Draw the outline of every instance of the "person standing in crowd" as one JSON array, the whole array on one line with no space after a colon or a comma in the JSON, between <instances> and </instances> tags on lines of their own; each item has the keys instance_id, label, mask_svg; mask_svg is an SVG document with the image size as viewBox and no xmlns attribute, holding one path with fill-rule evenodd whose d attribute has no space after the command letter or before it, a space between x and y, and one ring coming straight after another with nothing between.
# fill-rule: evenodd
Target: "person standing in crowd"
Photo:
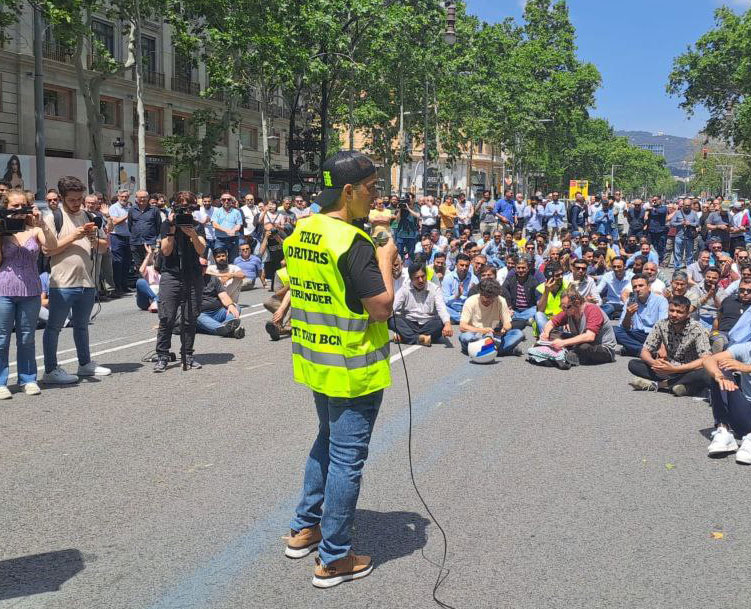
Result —
<instances>
[{"instance_id":1,"label":"person standing in crowd","mask_svg":"<svg viewBox=\"0 0 751 609\"><path fill-rule=\"evenodd\" d=\"M585 225L585 220L583 212L585 208L584 203L584 199L581 192L576 192L575 198L568 211L568 221L570 232L573 236L578 236L580 231Z\"/></svg>"},{"instance_id":2,"label":"person standing in crowd","mask_svg":"<svg viewBox=\"0 0 751 609\"><path fill-rule=\"evenodd\" d=\"M369 211L368 220L371 226L371 233L373 237L383 233L390 235L390 228L392 220L392 215L391 211L385 207L383 199L377 198L375 201L375 208Z\"/></svg>"},{"instance_id":3,"label":"person standing in crowd","mask_svg":"<svg viewBox=\"0 0 751 609\"><path fill-rule=\"evenodd\" d=\"M283 245L286 234L282 229L268 222L264 227L264 236L259 251L258 256L265 260L264 265L264 276L269 283L269 291L274 292L275 279L277 271L282 267L282 262L284 258Z\"/></svg>"},{"instance_id":4,"label":"person standing in crowd","mask_svg":"<svg viewBox=\"0 0 751 609\"><path fill-rule=\"evenodd\" d=\"M593 220L595 229L599 234L606 237L615 235L617 239L617 233L616 220L612 207L611 209L609 199L603 197L600 209L596 212Z\"/></svg>"},{"instance_id":5,"label":"person standing in crowd","mask_svg":"<svg viewBox=\"0 0 751 609\"><path fill-rule=\"evenodd\" d=\"M161 224L161 215L157 207L153 207L148 204L148 193L142 189L135 193L137 206L129 208L128 223L128 229L130 237L131 256L136 268L140 268L149 250L156 247L156 242L159 235Z\"/></svg>"},{"instance_id":6,"label":"person standing in crowd","mask_svg":"<svg viewBox=\"0 0 751 609\"><path fill-rule=\"evenodd\" d=\"M716 426L707 452L711 456L736 452L736 462L744 464L751 464L751 343L746 342L732 345L725 350L703 360L704 369L712 379L710 387L710 398ZM739 448L734 434L743 439Z\"/></svg>"},{"instance_id":7,"label":"person standing in crowd","mask_svg":"<svg viewBox=\"0 0 751 609\"><path fill-rule=\"evenodd\" d=\"M526 210L528 206L523 193L517 192L515 196L514 207L514 212L515 224L513 228L514 232L519 231L523 234L526 223Z\"/></svg>"},{"instance_id":8,"label":"person standing in crowd","mask_svg":"<svg viewBox=\"0 0 751 609\"><path fill-rule=\"evenodd\" d=\"M525 339L522 330L512 328L512 320L510 311L506 301L501 294L502 288L496 280L491 278L484 278L476 285L477 293L468 298L462 310L459 326L460 333L459 337L462 353L468 354L468 344L487 336L493 338L498 355L521 355L521 351L517 346Z\"/></svg>"},{"instance_id":9,"label":"person standing in crowd","mask_svg":"<svg viewBox=\"0 0 751 609\"><path fill-rule=\"evenodd\" d=\"M619 191L615 191L611 207L612 207L614 215L616 219L616 227L619 235L626 235L628 232L628 218L626 212L628 208L628 204L622 197L622 193Z\"/></svg>"},{"instance_id":10,"label":"person standing in crowd","mask_svg":"<svg viewBox=\"0 0 751 609\"><path fill-rule=\"evenodd\" d=\"M662 261L665 255L666 242L667 238L667 219L668 209L666 204L657 197L652 197L650 203L650 207L647 211L648 226L649 240L657 252L658 257L658 261Z\"/></svg>"},{"instance_id":11,"label":"person standing in crowd","mask_svg":"<svg viewBox=\"0 0 751 609\"><path fill-rule=\"evenodd\" d=\"M443 203L439 206L440 226L441 232L446 235L448 230L454 237L458 234L456 231L458 219L458 213L454 203L453 197L447 194L444 198Z\"/></svg>"},{"instance_id":12,"label":"person standing in crowd","mask_svg":"<svg viewBox=\"0 0 751 609\"><path fill-rule=\"evenodd\" d=\"M555 190L551 196L551 200L545 205L545 215L547 223L547 229L552 241L555 238L560 238L561 230L565 225L567 216L566 204L559 200L559 193Z\"/></svg>"},{"instance_id":13,"label":"person standing in crowd","mask_svg":"<svg viewBox=\"0 0 751 609\"><path fill-rule=\"evenodd\" d=\"M459 193L456 205L457 219L456 223L455 236L458 237L464 230L469 229L471 234L472 224L472 219L474 215L474 206L466 197L465 193Z\"/></svg>"},{"instance_id":14,"label":"person standing in crowd","mask_svg":"<svg viewBox=\"0 0 751 609\"><path fill-rule=\"evenodd\" d=\"M59 208L59 196L58 192L54 189L49 189L45 196L45 200L50 211L53 211Z\"/></svg>"},{"instance_id":15,"label":"person standing in crowd","mask_svg":"<svg viewBox=\"0 0 751 609\"><path fill-rule=\"evenodd\" d=\"M82 208L86 187L78 178L67 176L59 179L58 188L62 202L58 212L61 223L59 231L56 226L56 214L45 217L47 228L57 234L57 247L46 249L51 259L49 298L49 315L43 336L43 344L45 373L41 379L44 384L70 384L78 381L80 376L108 376L112 371L91 360L89 344L89 326L91 312L95 301L96 287L92 250L105 251L108 245L107 239L99 239L97 228L93 221ZM79 367L76 375L71 375L58 365L57 352L59 333L70 314Z\"/></svg>"},{"instance_id":16,"label":"person standing in crowd","mask_svg":"<svg viewBox=\"0 0 751 609\"><path fill-rule=\"evenodd\" d=\"M634 274L631 279L632 292L622 311L620 319L620 325L615 327L614 330L617 342L622 346L622 354L627 356L638 357L642 350L647 337L657 323L668 316L668 303L664 296L654 293L650 290L648 278L643 274Z\"/></svg>"},{"instance_id":17,"label":"person standing in crowd","mask_svg":"<svg viewBox=\"0 0 751 609\"><path fill-rule=\"evenodd\" d=\"M165 371L169 362L172 334L181 305L185 303L185 317L181 317L181 347L184 351L188 369L200 369L201 365L194 359L194 344L196 328L196 320L200 312L203 288L202 267L198 258L204 254L206 247L203 228L199 223L195 226L175 226L173 213L161 226L160 254L162 259L158 309L159 319L156 348L157 360L154 366L154 373L161 373ZM175 207L185 206L192 207L196 204L195 194L187 191L180 191L175 196Z\"/></svg>"},{"instance_id":18,"label":"person standing in crowd","mask_svg":"<svg viewBox=\"0 0 751 609\"><path fill-rule=\"evenodd\" d=\"M491 199L491 192L488 190L483 191L482 198L476 203L475 210L479 220L479 229L481 234L487 232L491 233L497 227L500 213L495 211L496 205L502 205L502 200L495 204ZM508 196L511 196L510 191L508 191Z\"/></svg>"},{"instance_id":19,"label":"person standing in crowd","mask_svg":"<svg viewBox=\"0 0 751 609\"><path fill-rule=\"evenodd\" d=\"M293 204L291 210L294 216L294 225L301 219L307 217L311 214L310 208L306 204L304 197L301 195L297 195L294 197Z\"/></svg>"},{"instance_id":20,"label":"person standing in crowd","mask_svg":"<svg viewBox=\"0 0 751 609\"><path fill-rule=\"evenodd\" d=\"M37 382L37 365L35 357L35 333L41 305L42 284L38 271L38 259L42 247L53 250L58 246L56 234L41 218L40 211L33 207L33 214L24 214L25 229L14 234L2 236L0 254L0 401L13 397L7 386L9 377L9 353L12 334L16 332L18 381L26 395L38 395L41 391ZM27 207L25 194L20 189L11 189L4 195L0 195L0 205L10 213Z\"/></svg>"},{"instance_id":21,"label":"person standing in crowd","mask_svg":"<svg viewBox=\"0 0 751 609\"><path fill-rule=\"evenodd\" d=\"M302 496L292 519L284 555L300 559L318 547L313 586L327 588L369 575L373 568L372 558L352 553L352 531L362 472L368 455L368 447L385 389L391 385L387 320L391 317L394 299L392 269L397 252L391 239L376 249L368 235L356 228L351 222L366 216L375 195L376 167L365 155L352 151L342 151L323 162L322 170L326 187L317 200L323 209L306 221L304 230L296 230L285 244L290 280L299 285L308 280L329 287L330 304L306 300L292 292L292 355L295 380L312 390L319 422L317 437L307 459ZM323 347L309 338L324 335L331 338ZM317 262L301 252L312 252Z\"/></svg>"},{"instance_id":22,"label":"person standing in crowd","mask_svg":"<svg viewBox=\"0 0 751 609\"><path fill-rule=\"evenodd\" d=\"M132 257L130 245L130 234L128 221L130 209L129 197L131 193L126 189L120 189L117 195L117 202L109 207L109 213L113 226L110 236L111 250L115 287L115 297L130 293L129 278L132 263Z\"/></svg>"},{"instance_id":23,"label":"person standing in crowd","mask_svg":"<svg viewBox=\"0 0 751 609\"><path fill-rule=\"evenodd\" d=\"M212 221L213 216L216 209L212 206L211 197L205 197L197 199L197 205L198 209L193 212L194 221L203 229L203 234L205 235L206 249L203 256L208 257L215 247L215 232Z\"/></svg>"},{"instance_id":24,"label":"person standing in crowd","mask_svg":"<svg viewBox=\"0 0 751 609\"><path fill-rule=\"evenodd\" d=\"M398 201L394 217L396 224L394 235L399 254L403 260L410 258L414 255L415 245L419 236L419 231L420 209L415 205L412 194L408 193L407 197L410 201Z\"/></svg>"},{"instance_id":25,"label":"person standing in crowd","mask_svg":"<svg viewBox=\"0 0 751 609\"><path fill-rule=\"evenodd\" d=\"M419 344L429 348L433 342L453 336L451 321L443 299L440 286L427 280L426 269L421 261L415 261L408 266L409 283L403 285L394 298L394 315L389 321L389 328L395 333L393 341L407 344Z\"/></svg>"},{"instance_id":26,"label":"person standing in crowd","mask_svg":"<svg viewBox=\"0 0 751 609\"><path fill-rule=\"evenodd\" d=\"M632 207L628 209L626 213L628 222L628 229L629 235L638 238L643 237L647 224L647 220L646 211L643 206L643 201L639 198L632 200Z\"/></svg>"},{"instance_id":27,"label":"person standing in crowd","mask_svg":"<svg viewBox=\"0 0 751 609\"><path fill-rule=\"evenodd\" d=\"M730 242L730 219L727 211L722 206L722 199L718 198L711 206L711 210L707 218L706 224L708 231L708 236L709 240L713 239L721 243L720 251L728 251Z\"/></svg>"},{"instance_id":28,"label":"person standing in crowd","mask_svg":"<svg viewBox=\"0 0 751 609\"><path fill-rule=\"evenodd\" d=\"M615 348L617 344L611 323L607 316L597 304L587 301L572 284L566 289L560 300L561 311L549 319L540 334L540 341L550 341L551 348L557 351L566 350L566 362L571 365L595 365L615 361Z\"/></svg>"},{"instance_id":29,"label":"person standing in crowd","mask_svg":"<svg viewBox=\"0 0 751 609\"><path fill-rule=\"evenodd\" d=\"M677 269L687 267L693 263L694 241L696 239L700 222L698 217L691 207L691 202L690 198L685 198L680 209L675 212L670 222L671 226L676 229L675 242L674 267Z\"/></svg>"},{"instance_id":30,"label":"person standing in crowd","mask_svg":"<svg viewBox=\"0 0 751 609\"><path fill-rule=\"evenodd\" d=\"M257 218L261 213L255 201L255 196L251 193L247 193L243 199L243 204L240 210L243 215L244 222L243 233L245 240L252 236L258 237L259 233L256 221Z\"/></svg>"},{"instance_id":31,"label":"person standing in crowd","mask_svg":"<svg viewBox=\"0 0 751 609\"><path fill-rule=\"evenodd\" d=\"M513 231L516 223L516 203L513 197L513 192L507 189L504 193L504 198L497 201L493 207L494 216L498 226L504 230L509 229ZM486 193L489 200L491 191L484 191L483 199Z\"/></svg>"},{"instance_id":32,"label":"person standing in crowd","mask_svg":"<svg viewBox=\"0 0 751 609\"><path fill-rule=\"evenodd\" d=\"M432 196L425 196L420 207L421 227L421 236L424 236L428 234L437 226L439 211Z\"/></svg>"},{"instance_id":33,"label":"person standing in crowd","mask_svg":"<svg viewBox=\"0 0 751 609\"><path fill-rule=\"evenodd\" d=\"M629 361L628 369L635 377L628 383L637 391L652 391L667 390L679 397L689 394L696 394L709 387L712 380L703 365L703 360L711 355L708 334L699 322L690 319L690 302L686 297L676 296L669 303L668 318L659 321L649 334L641 351L640 358Z\"/></svg>"},{"instance_id":34,"label":"person standing in crowd","mask_svg":"<svg viewBox=\"0 0 751 609\"><path fill-rule=\"evenodd\" d=\"M243 227L243 214L233 206L234 199L230 193L223 193L220 199L222 206L215 210L212 220L212 225L214 229L216 242L215 247L218 249L225 249L229 254L229 258L233 259L238 255L239 239L238 235Z\"/></svg>"}]
</instances>

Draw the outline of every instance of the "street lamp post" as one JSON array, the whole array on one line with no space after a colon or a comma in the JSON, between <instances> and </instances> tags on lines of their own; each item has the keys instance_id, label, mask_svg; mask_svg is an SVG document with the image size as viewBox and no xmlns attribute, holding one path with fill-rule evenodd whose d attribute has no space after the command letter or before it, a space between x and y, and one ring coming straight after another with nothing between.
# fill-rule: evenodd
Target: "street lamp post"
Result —
<instances>
[{"instance_id":1,"label":"street lamp post","mask_svg":"<svg viewBox=\"0 0 751 609\"><path fill-rule=\"evenodd\" d=\"M121 163L125 145L125 141L124 143L118 135L112 146L115 148L115 153L117 157L118 162L117 169L117 181L112 183L116 185L116 192L120 187Z\"/></svg>"}]
</instances>

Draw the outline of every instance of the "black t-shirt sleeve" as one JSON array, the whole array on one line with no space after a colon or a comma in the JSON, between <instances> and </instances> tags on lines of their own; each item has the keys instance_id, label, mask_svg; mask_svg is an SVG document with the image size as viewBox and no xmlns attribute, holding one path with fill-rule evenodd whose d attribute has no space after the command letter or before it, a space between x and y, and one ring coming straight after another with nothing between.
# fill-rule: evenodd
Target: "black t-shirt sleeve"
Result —
<instances>
[{"instance_id":1,"label":"black t-shirt sleeve","mask_svg":"<svg viewBox=\"0 0 751 609\"><path fill-rule=\"evenodd\" d=\"M361 299L376 296L387 291L377 262L373 246L365 239L358 235L347 253L340 257L339 266L346 285L346 301L351 310L358 312L363 312Z\"/></svg>"}]
</instances>

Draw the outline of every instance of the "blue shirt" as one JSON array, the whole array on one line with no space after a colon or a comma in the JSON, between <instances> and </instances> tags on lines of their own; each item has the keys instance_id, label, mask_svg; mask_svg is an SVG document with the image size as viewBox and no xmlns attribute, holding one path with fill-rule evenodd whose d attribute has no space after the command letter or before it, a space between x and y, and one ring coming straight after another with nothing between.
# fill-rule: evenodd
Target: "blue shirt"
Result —
<instances>
[{"instance_id":1,"label":"blue shirt","mask_svg":"<svg viewBox=\"0 0 751 609\"><path fill-rule=\"evenodd\" d=\"M652 207L649 211L648 231L657 233L666 232L666 218L668 210L666 205L661 205L657 207Z\"/></svg>"},{"instance_id":2,"label":"blue shirt","mask_svg":"<svg viewBox=\"0 0 751 609\"><path fill-rule=\"evenodd\" d=\"M263 265L260 258L255 255L251 255L247 260L238 255L232 263L240 268L245 275L247 279L255 279L260 276Z\"/></svg>"},{"instance_id":3,"label":"blue shirt","mask_svg":"<svg viewBox=\"0 0 751 609\"><path fill-rule=\"evenodd\" d=\"M647 257L648 261L659 265L659 260L658 253L651 249ZM626 267L630 267L633 266L634 261L637 256L642 256L640 251L633 254L627 259L626 263Z\"/></svg>"},{"instance_id":4,"label":"blue shirt","mask_svg":"<svg viewBox=\"0 0 751 609\"><path fill-rule=\"evenodd\" d=\"M442 284L441 283L445 302L448 303L458 299L463 301L466 300L470 287L479 282L469 269L464 279L460 281L456 269L445 274ZM461 297L457 296L460 283L463 288L463 293Z\"/></svg>"},{"instance_id":5,"label":"blue shirt","mask_svg":"<svg viewBox=\"0 0 751 609\"><path fill-rule=\"evenodd\" d=\"M635 330L640 330L648 334L657 322L668 317L668 303L667 299L660 295L656 294L650 292L646 302L642 303L637 297L638 310L632 315L630 329ZM621 314L620 321L622 323L627 311L628 304L626 304Z\"/></svg>"},{"instance_id":6,"label":"blue shirt","mask_svg":"<svg viewBox=\"0 0 751 609\"><path fill-rule=\"evenodd\" d=\"M684 213L682 209L674 214L670 222L670 226L674 226L678 229L676 235L684 236L686 227L682 225L684 220L688 221L689 226L695 227L699 227L699 219L697 215L693 210L688 213ZM694 231L693 237L697 236L695 231Z\"/></svg>"},{"instance_id":7,"label":"blue shirt","mask_svg":"<svg viewBox=\"0 0 751 609\"><path fill-rule=\"evenodd\" d=\"M524 217L527 218L526 225L527 232L532 231L538 232L542 230L542 219L544 215L544 209L542 210L536 205L529 205L524 211Z\"/></svg>"},{"instance_id":8,"label":"blue shirt","mask_svg":"<svg viewBox=\"0 0 751 609\"><path fill-rule=\"evenodd\" d=\"M615 223L615 217L612 209L600 209L595 215L593 220L598 233L605 235L611 234Z\"/></svg>"},{"instance_id":9,"label":"blue shirt","mask_svg":"<svg viewBox=\"0 0 751 609\"><path fill-rule=\"evenodd\" d=\"M496 202L494 208L494 213L501 215L508 220L510 225L513 226L515 221L516 211L515 204L515 200L511 199L501 199Z\"/></svg>"},{"instance_id":10,"label":"blue shirt","mask_svg":"<svg viewBox=\"0 0 751 609\"><path fill-rule=\"evenodd\" d=\"M243 214L237 209L231 208L227 211L222 207L216 208L213 214L212 221L224 228L229 230L234 229L238 224L242 229L243 221ZM237 233L232 237L223 231L218 231L217 237L221 239L229 239L237 237Z\"/></svg>"},{"instance_id":11,"label":"blue shirt","mask_svg":"<svg viewBox=\"0 0 751 609\"><path fill-rule=\"evenodd\" d=\"M615 275L614 271L607 271L601 278L597 285L597 293L601 295L606 292L603 299L604 303L622 304L621 295L623 291L630 283L633 274L630 270L625 272L623 279L618 279Z\"/></svg>"},{"instance_id":12,"label":"blue shirt","mask_svg":"<svg viewBox=\"0 0 751 609\"><path fill-rule=\"evenodd\" d=\"M130 206L123 207L121 203L118 201L110 207L110 215L113 219L125 217L129 215ZM128 222L127 220L114 226L112 233L122 237L130 237L130 231L128 226Z\"/></svg>"},{"instance_id":13,"label":"blue shirt","mask_svg":"<svg viewBox=\"0 0 751 609\"><path fill-rule=\"evenodd\" d=\"M562 226L566 219L566 205L561 201L549 201L545 208L545 215L547 218L547 226L550 227L558 228Z\"/></svg>"}]
</instances>

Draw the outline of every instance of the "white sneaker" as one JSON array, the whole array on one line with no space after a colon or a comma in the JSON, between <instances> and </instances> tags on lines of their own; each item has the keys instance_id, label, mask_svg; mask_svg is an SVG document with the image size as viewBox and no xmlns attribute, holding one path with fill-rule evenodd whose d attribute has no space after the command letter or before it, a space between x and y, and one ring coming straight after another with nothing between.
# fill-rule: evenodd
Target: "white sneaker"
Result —
<instances>
[{"instance_id":1,"label":"white sneaker","mask_svg":"<svg viewBox=\"0 0 751 609\"><path fill-rule=\"evenodd\" d=\"M68 373L61 367L59 366L50 372L45 372L41 380L46 384L70 384L75 383L79 380L77 376Z\"/></svg>"},{"instance_id":2,"label":"white sneaker","mask_svg":"<svg viewBox=\"0 0 751 609\"><path fill-rule=\"evenodd\" d=\"M712 455L733 452L738 450L738 445L732 433L723 427L719 427L712 433L712 440L708 448L708 454ZM748 449L751 450L751 443L750 441ZM750 451L749 456L750 462L751 464L751 453Z\"/></svg>"},{"instance_id":3,"label":"white sneaker","mask_svg":"<svg viewBox=\"0 0 751 609\"><path fill-rule=\"evenodd\" d=\"M8 386L0 386L0 400L11 399L12 395L10 391L7 387Z\"/></svg>"},{"instance_id":4,"label":"white sneaker","mask_svg":"<svg viewBox=\"0 0 751 609\"><path fill-rule=\"evenodd\" d=\"M97 362L92 361L87 364L83 366L79 365L77 373L80 376L107 376L111 374L111 369L97 365Z\"/></svg>"},{"instance_id":5,"label":"white sneaker","mask_svg":"<svg viewBox=\"0 0 751 609\"><path fill-rule=\"evenodd\" d=\"M24 384L23 389L26 395L38 395L42 392L39 386L36 382L31 382Z\"/></svg>"},{"instance_id":6,"label":"white sneaker","mask_svg":"<svg viewBox=\"0 0 751 609\"><path fill-rule=\"evenodd\" d=\"M751 434L747 434L747 435L743 437L740 447L736 454L736 462L746 464L751 464Z\"/></svg>"}]
</instances>

